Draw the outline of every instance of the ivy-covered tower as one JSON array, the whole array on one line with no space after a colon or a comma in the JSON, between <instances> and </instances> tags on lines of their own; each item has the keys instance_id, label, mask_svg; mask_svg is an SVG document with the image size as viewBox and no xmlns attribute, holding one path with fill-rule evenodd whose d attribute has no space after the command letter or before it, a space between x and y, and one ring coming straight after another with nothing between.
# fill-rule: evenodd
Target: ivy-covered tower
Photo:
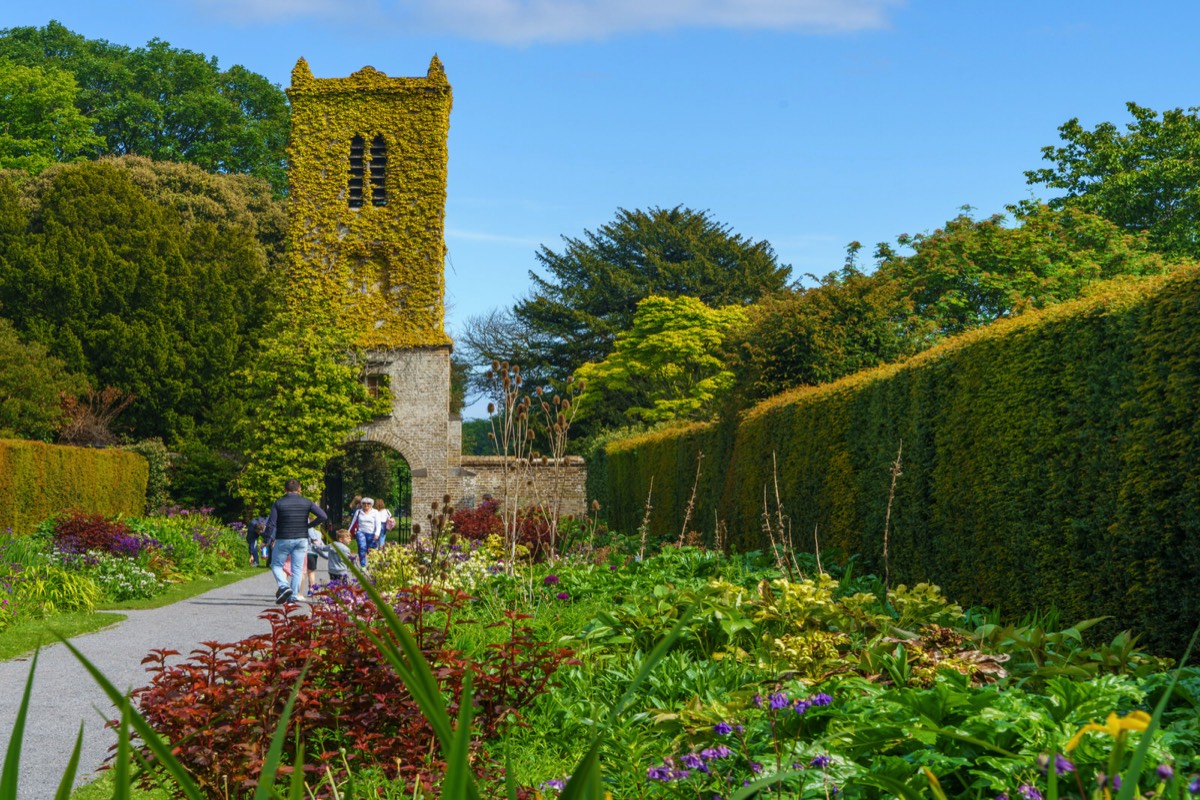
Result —
<instances>
[{"instance_id":1,"label":"ivy-covered tower","mask_svg":"<svg viewBox=\"0 0 1200 800\"><path fill-rule=\"evenodd\" d=\"M440 60L434 55L425 78L392 78L368 66L345 78L315 79L304 58L297 61L288 93L292 106L292 132L289 146L290 234L294 269L292 290L315 301L310 307L331 309L331 324L346 325L368 354L367 381L372 390L391 392L393 413L359 430L360 438L388 445L406 457L413 474L412 497L415 521L421 522L431 502L446 493L458 494L462 423L450 415L450 340L444 329L444 226L451 89Z\"/></svg>"}]
</instances>

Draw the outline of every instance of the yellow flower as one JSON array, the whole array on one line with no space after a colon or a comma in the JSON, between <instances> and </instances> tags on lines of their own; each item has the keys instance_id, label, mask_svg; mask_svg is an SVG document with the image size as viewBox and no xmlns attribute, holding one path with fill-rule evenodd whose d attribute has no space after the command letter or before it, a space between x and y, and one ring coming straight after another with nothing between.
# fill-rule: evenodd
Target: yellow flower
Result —
<instances>
[{"instance_id":1,"label":"yellow flower","mask_svg":"<svg viewBox=\"0 0 1200 800\"><path fill-rule=\"evenodd\" d=\"M1134 711L1124 717L1118 717L1115 712L1109 714L1104 724L1092 723L1085 724L1071 739L1066 745L1065 750L1070 751L1077 746L1085 733L1092 731L1104 733L1115 738L1121 735L1126 731L1136 731L1143 732L1147 729L1151 719L1149 715L1141 711Z\"/></svg>"}]
</instances>

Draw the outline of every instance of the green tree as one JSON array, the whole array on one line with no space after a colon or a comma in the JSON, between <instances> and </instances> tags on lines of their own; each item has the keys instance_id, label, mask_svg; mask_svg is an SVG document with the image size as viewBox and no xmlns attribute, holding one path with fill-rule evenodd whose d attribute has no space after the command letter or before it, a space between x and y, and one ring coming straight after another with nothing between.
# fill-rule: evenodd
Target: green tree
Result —
<instances>
[{"instance_id":1,"label":"green tree","mask_svg":"<svg viewBox=\"0 0 1200 800\"><path fill-rule=\"evenodd\" d=\"M101 144L101 138L92 131L92 122L75 107L77 87L71 74L51 67L23 66L0 56L0 169L16 169L37 173L56 162L70 162L84 158Z\"/></svg>"},{"instance_id":2,"label":"green tree","mask_svg":"<svg viewBox=\"0 0 1200 800\"><path fill-rule=\"evenodd\" d=\"M618 334L613 351L603 361L585 364L576 373L576 378L586 383L586 391L581 396L579 413L581 417L601 415L609 425L640 421L655 423L680 419L696 419L711 416L719 399L732 388L735 376L720 357L723 343L732 329L746 321L746 311L737 305L714 310L695 298L684 296L674 298L651 296L638 303L630 331Z\"/></svg>"},{"instance_id":3,"label":"green tree","mask_svg":"<svg viewBox=\"0 0 1200 800\"><path fill-rule=\"evenodd\" d=\"M529 373L561 382L586 362L600 362L611 352L617 334L631 327L638 302L652 295L667 297L690 296L712 307L749 303L787 287L791 267L779 265L769 242L748 240L708 215L679 206L671 209L618 210L616 220L578 238L564 237L565 249L560 253L543 246L535 256L547 276L531 272L533 294L513 307L514 318L527 329L531 352L521 366ZM486 352L487 356L513 359L513 353Z\"/></svg>"},{"instance_id":4,"label":"green tree","mask_svg":"<svg viewBox=\"0 0 1200 800\"><path fill-rule=\"evenodd\" d=\"M761 301L747 309L748 322L726 346L737 380L739 404L744 405L798 386L830 382L858 371L912 355L927 345L926 327L912 312L912 302L897 281L862 274L853 266L853 257L859 245L853 244L846 268L822 278L818 286L800 289Z\"/></svg>"},{"instance_id":5,"label":"green tree","mask_svg":"<svg viewBox=\"0 0 1200 800\"><path fill-rule=\"evenodd\" d=\"M913 252L904 255L887 244L879 244L876 278L895 282L913 302L913 311L937 335L952 335L1031 308L1037 308L1079 297L1088 284L1122 275L1138 276L1163 273L1167 268L1165 258L1152 250L1145 236L1133 234L1094 214L1073 208L1054 210L1044 206L1030 206L1014 210L1017 224L1009 227L1003 214L976 221L965 212L931 234L903 235L896 241Z\"/></svg>"},{"instance_id":6,"label":"green tree","mask_svg":"<svg viewBox=\"0 0 1200 800\"><path fill-rule=\"evenodd\" d=\"M285 480L298 479L309 496L320 494L326 464L334 457L356 427L370 419L378 410L361 379L362 369L350 344L350 336L342 326L319 324L311 308L308 313L282 317L273 326L254 364L238 374L243 389L245 414L237 423L247 462L232 486L248 508L266 508L282 493Z\"/></svg>"},{"instance_id":7,"label":"green tree","mask_svg":"<svg viewBox=\"0 0 1200 800\"><path fill-rule=\"evenodd\" d=\"M1123 132L1107 121L1087 131L1075 117L1058 128L1065 145L1043 147L1042 156L1051 166L1025 172L1028 182L1065 191L1064 195L1049 202L1053 208L1079 208L1106 218L1129 232L1147 231L1151 246L1170 256L1200 257L1200 108L1174 109L1161 114L1131 102L1126 105L1133 119Z\"/></svg>"},{"instance_id":8,"label":"green tree","mask_svg":"<svg viewBox=\"0 0 1200 800\"><path fill-rule=\"evenodd\" d=\"M23 343L8 320L0 318L0 438L25 438L50 442L63 421L61 401L64 395L77 395L85 388L86 382L79 376L66 370L64 363L49 354L44 346L36 342Z\"/></svg>"},{"instance_id":9,"label":"green tree","mask_svg":"<svg viewBox=\"0 0 1200 800\"><path fill-rule=\"evenodd\" d=\"M268 181L278 195L286 191L286 161L284 153L290 124L288 103L282 89L240 65L221 71L215 58L173 47L157 38L138 49L85 38L54 21L42 28L21 27L0 30L0 56L20 65L70 72L78 86L75 107L92 122L98 141L90 148L89 155L141 155L155 159L189 162L211 172L248 174Z\"/></svg>"},{"instance_id":10,"label":"green tree","mask_svg":"<svg viewBox=\"0 0 1200 800\"><path fill-rule=\"evenodd\" d=\"M193 212L179 197L189 193L182 178L158 202L134 182L136 171L149 169L147 160L131 164L112 160L54 167L27 183L29 214L16 201L11 185L0 191L0 218L14 234L0 238L0 309L27 338L38 341L97 386L114 386L137 397L120 423L140 437L160 436L174 446L209 426L228 431L235 370L255 348L260 330L276 311L271 289L277 280L267 248L235 211L223 212L210 196L189 195L203 214ZM251 179L208 175L194 166L170 165L168 175L184 169L204 180L245 182Z\"/></svg>"}]
</instances>

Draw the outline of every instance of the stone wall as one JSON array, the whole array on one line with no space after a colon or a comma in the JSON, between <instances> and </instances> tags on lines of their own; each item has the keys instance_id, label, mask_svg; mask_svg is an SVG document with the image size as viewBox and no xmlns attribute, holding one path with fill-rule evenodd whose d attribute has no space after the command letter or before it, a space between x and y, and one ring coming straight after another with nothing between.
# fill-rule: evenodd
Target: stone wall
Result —
<instances>
[{"instance_id":1,"label":"stone wall","mask_svg":"<svg viewBox=\"0 0 1200 800\"><path fill-rule=\"evenodd\" d=\"M453 498L461 497L461 423L450 416L450 349L445 346L387 351L370 351L367 373L386 376L393 399L391 415L361 428L357 438L386 445L401 454L408 463L412 473L412 518L423 525L433 503L449 493Z\"/></svg>"},{"instance_id":2,"label":"stone wall","mask_svg":"<svg viewBox=\"0 0 1200 800\"><path fill-rule=\"evenodd\" d=\"M568 457L558 462L549 460L545 463L539 462L510 470L510 487L516 492L520 506L558 501L561 514L586 515L588 507L586 492L586 463L581 457ZM490 496L500 499L504 493L504 459L498 456L461 456L461 493L456 499L459 506L472 507Z\"/></svg>"}]
</instances>

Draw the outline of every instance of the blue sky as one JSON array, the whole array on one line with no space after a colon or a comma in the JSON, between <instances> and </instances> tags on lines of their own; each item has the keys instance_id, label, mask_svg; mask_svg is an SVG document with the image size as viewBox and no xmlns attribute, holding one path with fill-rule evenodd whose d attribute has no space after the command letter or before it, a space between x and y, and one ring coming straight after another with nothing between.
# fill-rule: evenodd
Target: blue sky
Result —
<instances>
[{"instance_id":1,"label":"blue sky","mask_svg":"<svg viewBox=\"0 0 1200 800\"><path fill-rule=\"evenodd\" d=\"M822 275L840 267L848 242L874 243L938 227L967 203L984 216L1034 194L1022 171L1041 166L1040 147L1057 143L1057 126L1075 116L1088 128L1102 121L1127 122L1126 100L1160 109L1200 105L1199 3L1094 0L989 3L907 0L334 0L46 0L0 10L0 27L44 24L52 18L89 37L136 46L154 37L218 58L223 67L239 63L286 87L296 57L305 56L317 77L344 76L368 64L391 75L423 75L434 52L443 60L456 97L451 121L447 245L448 327L525 295L536 248L608 223L617 209L683 205L705 210L746 237L768 240L794 273Z\"/></svg>"}]
</instances>

